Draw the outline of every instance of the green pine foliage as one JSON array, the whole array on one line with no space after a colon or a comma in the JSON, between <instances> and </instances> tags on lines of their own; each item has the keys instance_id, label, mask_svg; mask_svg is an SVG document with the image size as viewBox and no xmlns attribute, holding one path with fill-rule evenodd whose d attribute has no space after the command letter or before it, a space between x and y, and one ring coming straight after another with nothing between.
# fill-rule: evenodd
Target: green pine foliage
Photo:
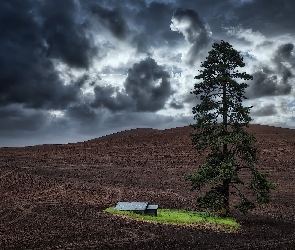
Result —
<instances>
[{"instance_id":1,"label":"green pine foliage","mask_svg":"<svg viewBox=\"0 0 295 250\"><path fill-rule=\"evenodd\" d=\"M194 128L196 132L190 134L192 142L198 153L202 154L205 150L209 149L205 162L198 167L195 173L186 175L185 179L191 181L191 190L200 190L209 184L212 188L203 196L197 197L197 205L201 208L216 212L220 215L225 216L229 216L232 209L230 205L230 194L232 193L238 196L240 200L240 204L234 207L244 213L254 208L257 204L261 204L270 202L270 190L275 188L275 185L268 180L266 174L259 172L255 166L258 162L258 155L259 151L254 145L256 138L242 129L248 127L249 123L252 119L249 115L251 107L243 107L242 104L243 99L247 99L244 95L247 84L240 81L253 79L253 77L245 72L241 73L235 69L244 67L243 57L228 42L222 41L220 43L214 43L205 62L201 64L202 69L195 79L202 79L202 81L195 84L193 94L200 98L201 103L191 109L197 124L189 125ZM252 177L249 183L245 183L240 176L241 170L251 171ZM245 186L252 191L254 199L245 196L241 191L241 186ZM222 122L218 123L217 118L221 118Z\"/></svg>"}]
</instances>

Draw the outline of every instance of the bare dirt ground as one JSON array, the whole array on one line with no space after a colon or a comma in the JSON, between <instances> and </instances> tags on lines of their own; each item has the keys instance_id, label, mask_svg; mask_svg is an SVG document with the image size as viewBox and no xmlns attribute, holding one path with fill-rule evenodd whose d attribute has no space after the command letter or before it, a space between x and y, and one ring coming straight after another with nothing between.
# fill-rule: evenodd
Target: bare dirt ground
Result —
<instances>
[{"instance_id":1,"label":"bare dirt ground","mask_svg":"<svg viewBox=\"0 0 295 250\"><path fill-rule=\"evenodd\" d=\"M174 226L133 221L129 219L117 217L103 212L106 207L113 206L119 201L148 201L154 204L158 204L160 208L195 209L194 202L195 193L189 191L189 184L183 180L183 174L193 172L197 165L203 161L204 157L197 154L191 144L189 133L194 131L189 126L165 130L139 129L123 132L82 143L59 145L44 145L20 148L0 148L0 249L295 249L295 152L295 130L258 125L250 125L249 132L255 135L258 140L257 145L261 151L258 169L271 174L271 180L279 184L278 189L272 192L272 203L256 210L246 216L237 214L237 218L243 229L236 233L223 233L200 228Z\"/></svg>"}]
</instances>

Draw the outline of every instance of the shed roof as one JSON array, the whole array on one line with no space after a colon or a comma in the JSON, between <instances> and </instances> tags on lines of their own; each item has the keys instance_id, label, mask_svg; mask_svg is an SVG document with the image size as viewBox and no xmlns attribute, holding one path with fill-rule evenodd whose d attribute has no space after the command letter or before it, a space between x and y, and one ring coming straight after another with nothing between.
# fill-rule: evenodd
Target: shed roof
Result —
<instances>
[{"instance_id":1,"label":"shed roof","mask_svg":"<svg viewBox=\"0 0 295 250\"><path fill-rule=\"evenodd\" d=\"M148 204L148 202L118 202L115 208L118 210L128 210L139 211L143 211L147 208Z\"/></svg>"},{"instance_id":2,"label":"shed roof","mask_svg":"<svg viewBox=\"0 0 295 250\"><path fill-rule=\"evenodd\" d=\"M148 204L147 209L158 209L158 205L149 205Z\"/></svg>"}]
</instances>

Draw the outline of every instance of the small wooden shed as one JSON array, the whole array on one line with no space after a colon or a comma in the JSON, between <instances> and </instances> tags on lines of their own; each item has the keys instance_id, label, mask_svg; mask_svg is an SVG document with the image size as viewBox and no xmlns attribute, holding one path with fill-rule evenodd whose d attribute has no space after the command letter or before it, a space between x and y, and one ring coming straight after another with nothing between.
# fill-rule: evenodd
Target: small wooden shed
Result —
<instances>
[{"instance_id":1,"label":"small wooden shed","mask_svg":"<svg viewBox=\"0 0 295 250\"><path fill-rule=\"evenodd\" d=\"M157 213L158 205L148 205L145 211L145 214L153 216L157 216Z\"/></svg>"},{"instance_id":2,"label":"small wooden shed","mask_svg":"<svg viewBox=\"0 0 295 250\"><path fill-rule=\"evenodd\" d=\"M123 211L132 211L137 213L149 215L153 216L157 216L157 213L158 205L151 205L147 202L118 202L115 208L118 210Z\"/></svg>"}]
</instances>

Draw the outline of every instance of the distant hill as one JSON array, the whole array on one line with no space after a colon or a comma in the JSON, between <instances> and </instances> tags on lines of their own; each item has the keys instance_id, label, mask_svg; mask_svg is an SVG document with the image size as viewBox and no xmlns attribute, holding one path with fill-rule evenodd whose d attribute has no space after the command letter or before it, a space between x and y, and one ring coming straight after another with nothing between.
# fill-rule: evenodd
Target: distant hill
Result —
<instances>
[{"instance_id":1,"label":"distant hill","mask_svg":"<svg viewBox=\"0 0 295 250\"><path fill-rule=\"evenodd\" d=\"M97 138L92 139L87 141L88 142L98 142L105 141L111 139L115 139L124 137L129 136L133 136L147 134L157 132L169 131L171 133L182 131L185 132L194 131L194 129L189 126L184 126L182 127L177 127L166 129L161 130L150 128L139 128L127 130L122 131L114 133ZM275 134L279 133L284 134L294 133L295 136L295 129L284 128L266 125L255 124L251 124L250 123L249 128L245 128L246 130L247 131L253 134Z\"/></svg>"},{"instance_id":2,"label":"distant hill","mask_svg":"<svg viewBox=\"0 0 295 250\"><path fill-rule=\"evenodd\" d=\"M97 142L104 141L106 140L119 138L127 136L136 135L140 135L149 133L153 132L158 131L157 129L149 128L138 128L134 129L126 130L118 132L103 136L98 138L92 139L86 142Z\"/></svg>"}]
</instances>

